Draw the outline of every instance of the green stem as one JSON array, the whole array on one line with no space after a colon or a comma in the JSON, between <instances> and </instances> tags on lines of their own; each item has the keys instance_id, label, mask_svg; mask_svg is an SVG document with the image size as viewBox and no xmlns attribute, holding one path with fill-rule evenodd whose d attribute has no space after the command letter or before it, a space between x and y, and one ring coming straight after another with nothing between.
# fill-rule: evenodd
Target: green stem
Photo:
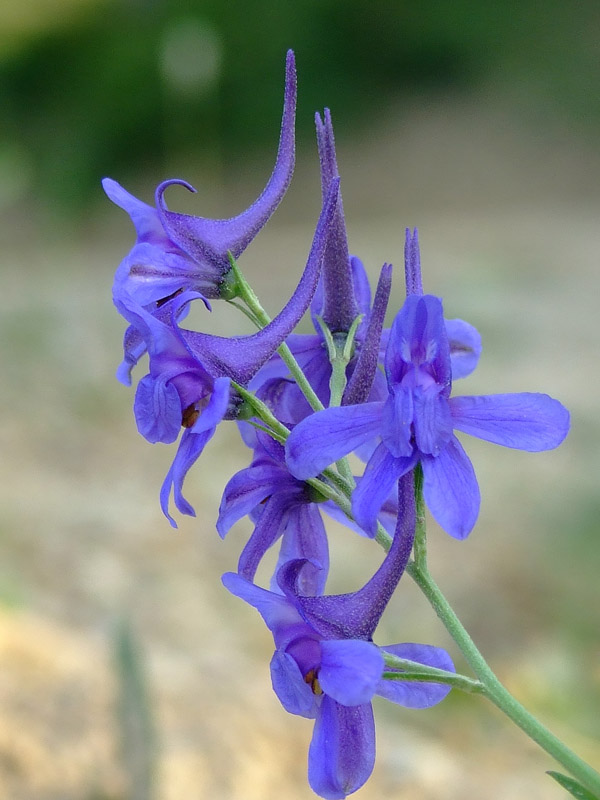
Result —
<instances>
[{"instance_id":1,"label":"green stem","mask_svg":"<svg viewBox=\"0 0 600 800\"><path fill-rule=\"evenodd\" d=\"M417 584L458 646L484 688L484 695L542 748L574 776L584 786L595 794L600 795L600 774L590 766L565 745L515 699L506 688L502 685L485 660L426 568L411 561L406 570Z\"/></svg>"}]
</instances>

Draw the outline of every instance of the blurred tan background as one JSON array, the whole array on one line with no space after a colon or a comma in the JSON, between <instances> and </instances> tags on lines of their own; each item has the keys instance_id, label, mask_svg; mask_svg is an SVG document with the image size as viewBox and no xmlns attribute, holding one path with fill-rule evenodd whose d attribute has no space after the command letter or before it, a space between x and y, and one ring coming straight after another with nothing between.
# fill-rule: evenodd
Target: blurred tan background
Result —
<instances>
[{"instance_id":1,"label":"blurred tan background","mask_svg":"<svg viewBox=\"0 0 600 800\"><path fill-rule=\"evenodd\" d=\"M456 385L457 394L542 390L561 399L572 411L572 433L559 451L530 455L463 438L480 480L483 510L468 542L456 542L430 525L431 570L496 671L517 697L582 755L600 765L599 521L598 314L600 231L600 15L596 4L526 3L446 4L300 2L278 12L256 0L241 7L220 2L4 2L0 8L0 239L2 243L0 558L0 797L12 800L303 800L312 796L306 781L306 755L312 724L284 713L271 689L268 668L273 642L257 614L221 588L220 573L233 569L251 526L241 522L222 543L213 529L220 496L228 476L248 463L234 426L223 424L185 484L198 515L173 532L159 511L158 491L175 449L147 444L136 432L131 409L133 394L114 380L124 327L109 299L113 271L134 240L127 216L102 196L99 179L107 174L150 203L155 184L168 177L186 178L200 190L193 198L174 191L171 206L208 216L237 214L259 193L271 169L279 126L285 49L296 48L299 77L298 160L294 182L277 215L244 256L241 264L271 313L289 296L306 258L320 200L312 114L326 104L332 108L350 243L374 280L384 259L397 266L390 317L401 304L403 227L419 225L426 290L444 296L447 317L461 316L480 328L485 348L477 373ZM452 694L439 708L413 713L377 702L378 754L374 775L356 797L439 800L558 800L566 794L543 773L556 765L481 699ZM382 622L378 642L419 641L444 646L463 663L426 604L406 578ZM346 591L362 585L381 560L376 547L344 530L334 529L331 590ZM216 303L214 314L192 317L204 329L226 333L250 330L242 317Z\"/></svg>"}]
</instances>

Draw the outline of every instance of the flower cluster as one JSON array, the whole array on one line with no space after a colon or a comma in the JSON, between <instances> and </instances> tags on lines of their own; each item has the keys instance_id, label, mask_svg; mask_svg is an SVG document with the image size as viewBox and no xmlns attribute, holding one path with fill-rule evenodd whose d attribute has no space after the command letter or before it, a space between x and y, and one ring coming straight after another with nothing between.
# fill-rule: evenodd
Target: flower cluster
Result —
<instances>
[{"instance_id":1,"label":"flower cluster","mask_svg":"<svg viewBox=\"0 0 600 800\"><path fill-rule=\"evenodd\" d=\"M235 420L251 454L250 465L233 476L225 488L216 525L223 537L237 520L249 515L255 528L240 556L237 571L222 576L228 590L257 609L273 635L275 648L271 666L272 686L286 711L316 720L309 755L309 784L324 798L343 798L363 785L374 767L375 737L371 700L376 694L405 707L424 708L440 702L449 691L454 667L448 654L440 648L416 643L375 645L375 629L408 564L413 548L421 493L434 518L453 538L464 539L474 527L481 501L474 471L455 430L506 446L535 452L556 447L568 433L569 414L559 402L541 393L453 396L453 382L475 370L482 349L477 331L464 320L445 320L441 299L423 292L417 231L407 230L405 253L406 300L388 329L384 328L392 277L391 264L383 264L373 298L363 263L349 252L330 112L315 116L321 176L322 207L303 273L291 297L279 314L269 321L236 264L285 196L294 169L296 89L294 55L287 55L283 116L275 167L262 193L250 207L232 219L209 219L169 211L165 201L166 188L179 184L193 191L187 182L172 179L157 186L154 207L141 202L109 178L102 183L109 198L130 214L138 239L117 270L113 290L114 303L128 324L118 379L130 384L132 370L147 353L148 373L137 384L133 410L139 431L149 442L179 443L159 496L162 508L172 525L171 496L179 513L195 515L183 492L183 480L222 420ZM388 551L378 570L358 590L334 596L325 592L330 558L322 512L344 522L349 529L382 542ZM183 323L191 302L199 299L209 311L213 300L240 300L259 329L252 335L220 337L185 328ZM266 553L280 541L278 561L268 590L255 584L258 567ZM313 334L294 334L297 323L309 308L315 329ZM346 458L351 452L367 463L362 476L354 476ZM398 658L413 668L422 681L397 666Z\"/></svg>"}]
</instances>

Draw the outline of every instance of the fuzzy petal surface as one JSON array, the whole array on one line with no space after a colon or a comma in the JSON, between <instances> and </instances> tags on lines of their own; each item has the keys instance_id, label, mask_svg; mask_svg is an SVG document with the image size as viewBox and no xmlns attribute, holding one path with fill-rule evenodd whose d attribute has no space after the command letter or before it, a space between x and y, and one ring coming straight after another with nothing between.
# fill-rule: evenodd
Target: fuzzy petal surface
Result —
<instances>
[{"instance_id":1,"label":"fuzzy petal surface","mask_svg":"<svg viewBox=\"0 0 600 800\"><path fill-rule=\"evenodd\" d=\"M384 660L379 648L371 642L354 639L355 640L326 640L321 643L321 665L318 676L319 683L324 692L339 703L346 706L358 706L370 701L376 690L384 668Z\"/></svg>"},{"instance_id":2,"label":"fuzzy petal surface","mask_svg":"<svg viewBox=\"0 0 600 800\"><path fill-rule=\"evenodd\" d=\"M374 537L377 529L377 517L382 507L388 498L399 478L414 467L418 459L417 452L407 457L396 458L390 453L385 444L381 443L377 448L367 464L365 471L352 496L352 508L355 521L369 536Z\"/></svg>"},{"instance_id":3,"label":"fuzzy petal surface","mask_svg":"<svg viewBox=\"0 0 600 800\"><path fill-rule=\"evenodd\" d=\"M313 414L302 421L293 430L286 443L286 461L291 473L297 478L303 480L317 475L328 466L378 435L381 423L383 403L377 402L354 406L349 406L327 409Z\"/></svg>"},{"instance_id":4,"label":"fuzzy petal surface","mask_svg":"<svg viewBox=\"0 0 600 800\"><path fill-rule=\"evenodd\" d=\"M466 538L474 526L479 512L480 502L479 488L472 464L457 438L453 436L448 444L437 457L425 456L421 460L424 476L424 498L434 518L445 531L455 538L460 539Z\"/></svg>"},{"instance_id":5,"label":"fuzzy petal surface","mask_svg":"<svg viewBox=\"0 0 600 800\"><path fill-rule=\"evenodd\" d=\"M454 397L449 401L453 424L456 429L485 440L508 447L533 452L543 451L557 447L564 439L569 431L570 415L566 408L558 401L545 394L533 393L517 393L480 396Z\"/></svg>"},{"instance_id":6,"label":"fuzzy petal surface","mask_svg":"<svg viewBox=\"0 0 600 800\"><path fill-rule=\"evenodd\" d=\"M477 366L482 349L481 336L475 327L460 319L445 320L446 330L450 346L450 355L453 380L463 378L472 373Z\"/></svg>"},{"instance_id":7,"label":"fuzzy petal surface","mask_svg":"<svg viewBox=\"0 0 600 800\"><path fill-rule=\"evenodd\" d=\"M309 751L308 777L310 785L314 792L327 800L341 800L361 787L369 777L374 767L375 755L375 729L371 703L351 707L343 706L325 695L317 718Z\"/></svg>"}]
</instances>

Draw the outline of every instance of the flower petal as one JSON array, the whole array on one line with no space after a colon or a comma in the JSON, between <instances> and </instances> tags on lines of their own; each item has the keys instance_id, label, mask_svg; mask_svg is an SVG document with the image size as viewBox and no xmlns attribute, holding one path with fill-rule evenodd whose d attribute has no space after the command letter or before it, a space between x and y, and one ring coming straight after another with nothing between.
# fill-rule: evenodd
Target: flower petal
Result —
<instances>
[{"instance_id":1,"label":"flower petal","mask_svg":"<svg viewBox=\"0 0 600 800\"><path fill-rule=\"evenodd\" d=\"M383 403L378 402L359 405L325 409L306 418L295 427L286 443L286 461L291 473L296 477L303 480L317 475L328 466L378 435L381 424Z\"/></svg>"},{"instance_id":2,"label":"flower petal","mask_svg":"<svg viewBox=\"0 0 600 800\"><path fill-rule=\"evenodd\" d=\"M293 714L313 719L318 715L319 705L310 685L304 680L296 660L288 653L278 648L274 654L270 665L273 688L285 710Z\"/></svg>"},{"instance_id":3,"label":"flower petal","mask_svg":"<svg viewBox=\"0 0 600 800\"><path fill-rule=\"evenodd\" d=\"M177 389L170 381L166 381L161 377L156 378L147 375L139 381L136 391L134 402L134 413L138 430L142 436L152 443L173 443L178 437L181 429L182 419L182 411L180 398Z\"/></svg>"},{"instance_id":4,"label":"flower petal","mask_svg":"<svg viewBox=\"0 0 600 800\"><path fill-rule=\"evenodd\" d=\"M481 336L475 327L460 319L445 320L445 324L450 346L450 355L453 380L466 377L473 372L478 363L482 348Z\"/></svg>"},{"instance_id":5,"label":"flower petal","mask_svg":"<svg viewBox=\"0 0 600 800\"><path fill-rule=\"evenodd\" d=\"M391 330L385 357L385 369L389 385L401 383L404 377L419 367L426 369L436 383L443 388L442 395L449 396L451 386L451 374L450 351L443 315L442 300L431 295L409 294L402 308L395 317Z\"/></svg>"},{"instance_id":6,"label":"flower petal","mask_svg":"<svg viewBox=\"0 0 600 800\"><path fill-rule=\"evenodd\" d=\"M364 473L352 495L352 509L355 522L371 537L375 536L377 528L377 516L399 478L415 466L417 459L417 453L407 457L396 458L392 455L384 444L380 444L375 451L367 464Z\"/></svg>"},{"instance_id":7,"label":"flower petal","mask_svg":"<svg viewBox=\"0 0 600 800\"><path fill-rule=\"evenodd\" d=\"M452 688L448 685L439 683L392 680L381 679L377 687L376 693L390 701L409 708L428 708L438 703L445 698ZM428 645L405 643L383 646L381 649L401 658L408 659L429 666L448 671L456 671L449 655L443 649Z\"/></svg>"},{"instance_id":8,"label":"flower petal","mask_svg":"<svg viewBox=\"0 0 600 800\"><path fill-rule=\"evenodd\" d=\"M272 633L278 648L284 647L291 641L302 635L314 636L314 632L304 622L295 606L285 597L257 586L236 573L229 572L222 575L222 583L231 593L256 608Z\"/></svg>"},{"instance_id":9,"label":"flower petal","mask_svg":"<svg viewBox=\"0 0 600 800\"><path fill-rule=\"evenodd\" d=\"M470 533L476 521L479 512L480 498L478 483L471 463L457 438L454 435L448 444L437 457L423 456L421 460L424 476L424 498L433 516L441 527L454 538L463 539Z\"/></svg>"},{"instance_id":10,"label":"flower petal","mask_svg":"<svg viewBox=\"0 0 600 800\"><path fill-rule=\"evenodd\" d=\"M566 408L558 401L545 394L533 393L517 393L480 396L454 397L449 400L454 427L459 430L485 440L508 447L534 452L556 448L563 440L569 431L570 415Z\"/></svg>"},{"instance_id":11,"label":"flower petal","mask_svg":"<svg viewBox=\"0 0 600 800\"><path fill-rule=\"evenodd\" d=\"M272 579L272 590L279 591L276 576L280 567L289 560L304 559L311 561L312 570L307 565L301 572L298 579L298 589L304 596L323 595L329 571L329 552L327 535L318 506L313 503L297 502L288 507L288 514L278 559Z\"/></svg>"},{"instance_id":12,"label":"flower petal","mask_svg":"<svg viewBox=\"0 0 600 800\"><path fill-rule=\"evenodd\" d=\"M181 438L175 458L161 488L160 497L161 507L172 527L178 527L175 521L170 515L168 509L170 494L173 488L175 504L181 513L191 516L196 516L193 508L183 496L182 487L186 474L201 454L206 444L213 436L217 425L222 419L228 407L230 382L228 378L217 378L214 383L214 388L209 403L192 428L186 429Z\"/></svg>"},{"instance_id":13,"label":"flower petal","mask_svg":"<svg viewBox=\"0 0 600 800\"><path fill-rule=\"evenodd\" d=\"M413 451L412 436L412 424L414 420L414 390L398 385L393 385L384 406L382 418L381 438L386 447L395 458L406 457L411 455Z\"/></svg>"},{"instance_id":14,"label":"flower petal","mask_svg":"<svg viewBox=\"0 0 600 800\"><path fill-rule=\"evenodd\" d=\"M226 485L222 498L219 510L219 515L216 525L219 535L223 538L232 526L234 524L248 514L257 506L276 491L285 475L284 470L277 465L265 464L251 466L235 474Z\"/></svg>"},{"instance_id":15,"label":"flower petal","mask_svg":"<svg viewBox=\"0 0 600 800\"><path fill-rule=\"evenodd\" d=\"M379 648L371 642L355 639L349 640L324 640L321 644L321 664L318 675L318 680L323 692L344 706L356 706L369 702L375 693L384 668L384 660Z\"/></svg>"},{"instance_id":16,"label":"flower petal","mask_svg":"<svg viewBox=\"0 0 600 800\"><path fill-rule=\"evenodd\" d=\"M329 697L324 696L316 722L309 750L309 760L308 775L310 785L314 792L327 800L341 800L361 787L369 777L374 767L375 755L375 732L373 714L370 703L352 707L342 706Z\"/></svg>"},{"instance_id":17,"label":"flower petal","mask_svg":"<svg viewBox=\"0 0 600 800\"><path fill-rule=\"evenodd\" d=\"M429 455L438 455L441 449L445 446L452 436L452 422L447 397L432 391L423 391L418 387L413 393L414 409L414 428L416 444L420 452Z\"/></svg>"},{"instance_id":18,"label":"flower petal","mask_svg":"<svg viewBox=\"0 0 600 800\"><path fill-rule=\"evenodd\" d=\"M249 580L253 580L260 562L267 551L283 533L284 521L290 507L290 494L279 492L268 499L252 534L240 555L238 563L238 573Z\"/></svg>"}]
</instances>

